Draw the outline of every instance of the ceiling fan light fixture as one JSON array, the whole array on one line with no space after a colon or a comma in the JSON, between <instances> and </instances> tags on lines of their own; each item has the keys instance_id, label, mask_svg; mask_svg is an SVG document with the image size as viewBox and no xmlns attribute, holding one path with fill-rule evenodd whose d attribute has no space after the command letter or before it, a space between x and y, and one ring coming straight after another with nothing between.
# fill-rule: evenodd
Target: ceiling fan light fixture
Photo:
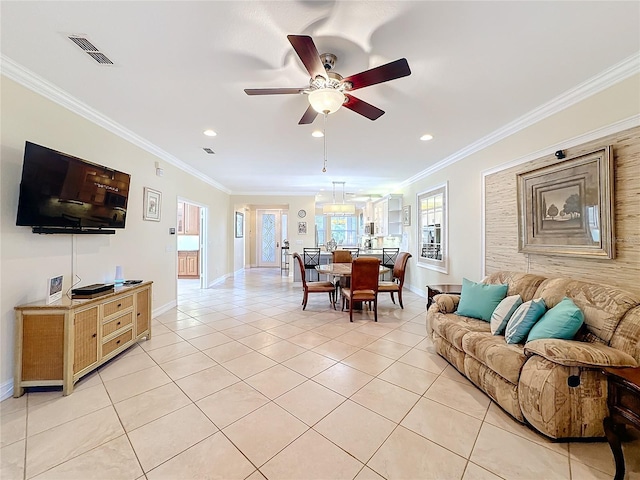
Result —
<instances>
[{"instance_id":1,"label":"ceiling fan light fixture","mask_svg":"<svg viewBox=\"0 0 640 480\"><path fill-rule=\"evenodd\" d=\"M206 129L208 130L204 130L203 134L210 137L214 137L218 135L217 134L214 130L210 129Z\"/></svg>"},{"instance_id":2,"label":"ceiling fan light fixture","mask_svg":"<svg viewBox=\"0 0 640 480\"><path fill-rule=\"evenodd\" d=\"M322 88L310 92L308 96L309 102L313 108L315 110L319 113L326 113L330 114L336 112L343 104L345 100L345 96L341 91L331 88Z\"/></svg>"},{"instance_id":3,"label":"ceiling fan light fixture","mask_svg":"<svg viewBox=\"0 0 640 480\"><path fill-rule=\"evenodd\" d=\"M320 138L324 137L324 132L318 130L314 130L311 135L316 138Z\"/></svg>"}]
</instances>

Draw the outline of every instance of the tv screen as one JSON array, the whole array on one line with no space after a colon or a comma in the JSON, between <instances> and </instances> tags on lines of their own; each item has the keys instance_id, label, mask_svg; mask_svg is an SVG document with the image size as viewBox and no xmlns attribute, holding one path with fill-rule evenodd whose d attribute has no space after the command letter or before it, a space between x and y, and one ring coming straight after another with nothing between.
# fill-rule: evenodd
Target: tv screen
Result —
<instances>
[{"instance_id":1,"label":"tv screen","mask_svg":"<svg viewBox=\"0 0 640 480\"><path fill-rule=\"evenodd\" d=\"M30 142L26 142L16 225L38 227L62 227L73 229L124 228L130 181L130 175L71 156Z\"/></svg>"}]
</instances>

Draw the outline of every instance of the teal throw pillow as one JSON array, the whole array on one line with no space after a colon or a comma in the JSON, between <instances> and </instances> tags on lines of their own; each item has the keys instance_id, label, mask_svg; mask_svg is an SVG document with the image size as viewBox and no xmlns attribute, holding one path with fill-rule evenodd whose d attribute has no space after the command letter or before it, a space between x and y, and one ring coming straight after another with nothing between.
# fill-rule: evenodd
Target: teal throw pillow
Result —
<instances>
[{"instance_id":1,"label":"teal throw pillow","mask_svg":"<svg viewBox=\"0 0 640 480\"><path fill-rule=\"evenodd\" d=\"M491 331L493 335L503 335L508 322L515 311L523 302L519 294L506 297L502 300L491 315L490 324Z\"/></svg>"},{"instance_id":2,"label":"teal throw pillow","mask_svg":"<svg viewBox=\"0 0 640 480\"><path fill-rule=\"evenodd\" d=\"M534 325L529 334L527 341L544 338L572 339L578 331L584 322L584 314L569 297L565 297L561 302L546 312L540 320Z\"/></svg>"},{"instance_id":3,"label":"teal throw pillow","mask_svg":"<svg viewBox=\"0 0 640 480\"><path fill-rule=\"evenodd\" d=\"M508 285L493 285L473 282L464 278L462 286L460 300L456 313L459 315L480 319L485 321L489 321L493 312L498 305L506 296Z\"/></svg>"},{"instance_id":4,"label":"teal throw pillow","mask_svg":"<svg viewBox=\"0 0 640 480\"><path fill-rule=\"evenodd\" d=\"M546 305L543 298L534 299L524 303L518 307L507 324L505 332L505 337L506 343L511 344L520 343L524 341L534 325L544 314L546 310Z\"/></svg>"}]
</instances>

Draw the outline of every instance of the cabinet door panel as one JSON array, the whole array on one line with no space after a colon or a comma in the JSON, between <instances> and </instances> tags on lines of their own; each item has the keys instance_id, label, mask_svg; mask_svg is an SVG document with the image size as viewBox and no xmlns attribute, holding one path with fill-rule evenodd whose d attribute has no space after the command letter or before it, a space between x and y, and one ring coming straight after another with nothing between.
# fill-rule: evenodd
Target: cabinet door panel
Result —
<instances>
[{"instance_id":1,"label":"cabinet door panel","mask_svg":"<svg viewBox=\"0 0 640 480\"><path fill-rule=\"evenodd\" d=\"M97 355L97 344L98 340L97 336L98 324L98 306L80 312L75 315L74 330L74 361L73 374L77 373L98 360Z\"/></svg>"},{"instance_id":2,"label":"cabinet door panel","mask_svg":"<svg viewBox=\"0 0 640 480\"><path fill-rule=\"evenodd\" d=\"M145 290L137 293L137 297L136 300L137 304L136 315L136 336L149 329L150 315L149 316L150 297L149 299L150 289Z\"/></svg>"}]
</instances>

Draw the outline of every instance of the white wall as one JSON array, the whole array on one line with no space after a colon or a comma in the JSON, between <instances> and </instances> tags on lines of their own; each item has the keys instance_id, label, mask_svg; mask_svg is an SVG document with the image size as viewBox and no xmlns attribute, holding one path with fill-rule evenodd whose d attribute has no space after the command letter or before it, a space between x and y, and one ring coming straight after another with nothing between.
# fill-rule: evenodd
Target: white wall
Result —
<instances>
[{"instance_id":1,"label":"white wall","mask_svg":"<svg viewBox=\"0 0 640 480\"><path fill-rule=\"evenodd\" d=\"M209 281L229 275L233 266L233 231L229 230L231 211L228 195L163 161L142 149L2 76L1 87L2 103L0 141L0 186L0 251L1 255L0 280L0 398L11 384L13 367L14 305L44 299L46 279L59 273L64 275L64 290L71 288L72 256L72 235L34 235L29 227L16 227L15 223L25 141L30 141L131 174L130 196L128 204L126 228L113 235L76 235L76 263L81 285L113 281L116 265L122 265L126 278L153 280L153 310L157 310L175 305L177 285L177 235L169 235L169 228L176 227L178 196L186 197L209 208L208 240L210 255L207 270ZM146 185L162 192L161 222L142 221L143 189ZM163 178L155 175L155 161L160 161L164 174Z\"/></svg>"}]
</instances>

